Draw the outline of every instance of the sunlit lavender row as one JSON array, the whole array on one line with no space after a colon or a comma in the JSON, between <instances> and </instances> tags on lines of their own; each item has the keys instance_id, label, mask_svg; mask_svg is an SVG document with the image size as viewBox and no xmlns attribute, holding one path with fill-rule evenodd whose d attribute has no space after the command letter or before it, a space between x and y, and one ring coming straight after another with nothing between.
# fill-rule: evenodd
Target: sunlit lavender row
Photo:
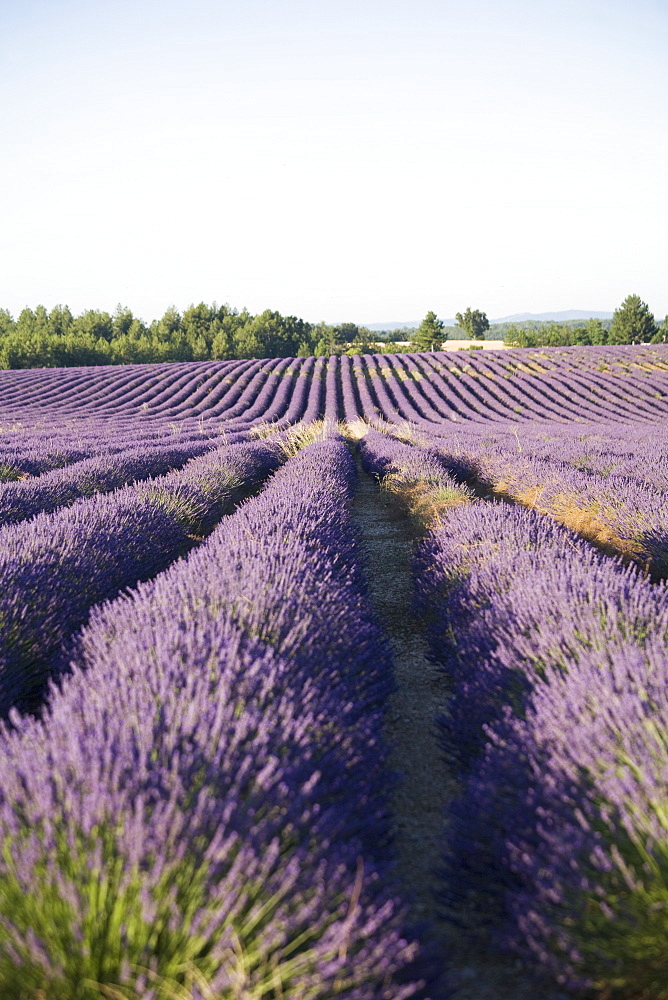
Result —
<instances>
[{"instance_id":1,"label":"sunlit lavender row","mask_svg":"<svg viewBox=\"0 0 668 1000\"><path fill-rule=\"evenodd\" d=\"M3 373L0 389L0 425L6 433L14 428L44 436L54 418L64 436L79 434L84 442L94 436L96 418L115 418L109 436L116 437L129 427L137 437L197 430L208 431L223 423L228 431L244 429L260 421L290 423L322 417L350 420L359 417L407 420L439 426L445 421L514 421L611 421L660 423L668 413L668 345L468 352L321 358L307 358L11 371Z\"/></svg>"}]
</instances>

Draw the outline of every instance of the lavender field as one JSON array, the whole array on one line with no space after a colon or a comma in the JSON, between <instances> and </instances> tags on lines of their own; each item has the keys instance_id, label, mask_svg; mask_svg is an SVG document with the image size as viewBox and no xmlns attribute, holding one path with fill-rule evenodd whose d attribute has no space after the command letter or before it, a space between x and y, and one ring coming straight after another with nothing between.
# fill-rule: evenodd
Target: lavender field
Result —
<instances>
[{"instance_id":1,"label":"lavender field","mask_svg":"<svg viewBox=\"0 0 668 1000\"><path fill-rule=\"evenodd\" d=\"M0 996L18 1000L428 1000L522 1000L526 997L668 1000L668 345L642 345L20 370L0 374ZM404 565L379 532L381 512L407 556Z\"/></svg>"}]
</instances>

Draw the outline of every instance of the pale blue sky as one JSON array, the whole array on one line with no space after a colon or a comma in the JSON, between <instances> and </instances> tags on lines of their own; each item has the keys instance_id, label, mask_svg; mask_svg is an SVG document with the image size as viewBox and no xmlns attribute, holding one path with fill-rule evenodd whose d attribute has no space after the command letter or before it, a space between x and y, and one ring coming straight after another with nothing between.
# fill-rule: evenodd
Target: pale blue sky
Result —
<instances>
[{"instance_id":1,"label":"pale blue sky","mask_svg":"<svg viewBox=\"0 0 668 1000\"><path fill-rule=\"evenodd\" d=\"M67 303L76 312L124 303L148 321L173 305L215 300L256 311L269 307L315 320L367 322L420 319L429 308L446 318L469 305L491 316L572 308L613 310L629 292L640 294L659 318L668 313L668 3L664 0L355 0L194 0L178 3L168 0L0 0L0 304L17 314L24 305Z\"/></svg>"}]
</instances>

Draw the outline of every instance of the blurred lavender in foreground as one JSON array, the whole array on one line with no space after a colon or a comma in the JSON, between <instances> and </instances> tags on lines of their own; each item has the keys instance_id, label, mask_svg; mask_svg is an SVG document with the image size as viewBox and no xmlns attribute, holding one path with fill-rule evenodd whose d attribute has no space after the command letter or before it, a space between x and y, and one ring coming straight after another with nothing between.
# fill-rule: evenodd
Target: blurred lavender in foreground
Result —
<instances>
[{"instance_id":1,"label":"blurred lavender in foreground","mask_svg":"<svg viewBox=\"0 0 668 1000\"><path fill-rule=\"evenodd\" d=\"M443 897L452 914L474 905L493 922L503 916L507 924L499 940L550 969L561 982L658 998L668 997L668 964L665 960L663 914L668 911L668 760L667 756L668 596L664 585L652 585L634 570L600 556L573 534L531 511L500 504L463 506L425 540L416 558L416 577L422 610L431 617L431 649L453 679L451 714L443 723L444 742L459 755L465 774L461 797L452 805L448 836L450 856Z\"/></svg>"},{"instance_id":2,"label":"blurred lavender in foreground","mask_svg":"<svg viewBox=\"0 0 668 1000\"><path fill-rule=\"evenodd\" d=\"M370 616L347 508L355 469L344 444L329 440L308 447L275 475L266 490L225 521L197 551L133 593L96 610L80 640L74 672L52 696L43 722L12 716L14 731L4 730L0 744L0 828L6 848L0 871L0 985L5 995L44 995L89 1000L115 985L147 1000L167 1000L167 984L192 982L191 997L398 1000L416 994L410 971L416 948L402 938L402 910L387 890L387 837L385 751L379 743L380 717L392 681L386 646Z\"/></svg>"}]
</instances>

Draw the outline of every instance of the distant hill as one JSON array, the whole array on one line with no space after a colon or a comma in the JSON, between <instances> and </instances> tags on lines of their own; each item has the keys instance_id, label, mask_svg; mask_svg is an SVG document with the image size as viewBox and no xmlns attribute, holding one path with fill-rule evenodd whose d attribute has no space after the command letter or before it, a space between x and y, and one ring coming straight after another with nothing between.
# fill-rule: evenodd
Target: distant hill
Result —
<instances>
[{"instance_id":1,"label":"distant hill","mask_svg":"<svg viewBox=\"0 0 668 1000\"><path fill-rule=\"evenodd\" d=\"M570 310L549 312L537 314L526 312L489 320L491 324L513 323L529 321L548 322L564 322L574 320L584 320L592 318L611 319L614 313L603 311ZM404 329L418 329L421 319L412 321L389 321L382 323L363 324L371 331L390 331ZM455 327L457 321L452 317L443 320L445 327Z\"/></svg>"},{"instance_id":2,"label":"distant hill","mask_svg":"<svg viewBox=\"0 0 668 1000\"><path fill-rule=\"evenodd\" d=\"M549 322L564 322L572 320L584 320L593 318L604 319L612 319L614 313L603 311L569 310L554 312L548 312L537 314L526 312L490 320L490 323L496 324L505 323L530 321Z\"/></svg>"},{"instance_id":3,"label":"distant hill","mask_svg":"<svg viewBox=\"0 0 668 1000\"><path fill-rule=\"evenodd\" d=\"M361 324L371 331L391 331L401 329L416 329L419 327L421 320L415 321L407 321L403 322L395 321L390 321L383 323ZM455 323L453 319L451 323Z\"/></svg>"}]
</instances>

